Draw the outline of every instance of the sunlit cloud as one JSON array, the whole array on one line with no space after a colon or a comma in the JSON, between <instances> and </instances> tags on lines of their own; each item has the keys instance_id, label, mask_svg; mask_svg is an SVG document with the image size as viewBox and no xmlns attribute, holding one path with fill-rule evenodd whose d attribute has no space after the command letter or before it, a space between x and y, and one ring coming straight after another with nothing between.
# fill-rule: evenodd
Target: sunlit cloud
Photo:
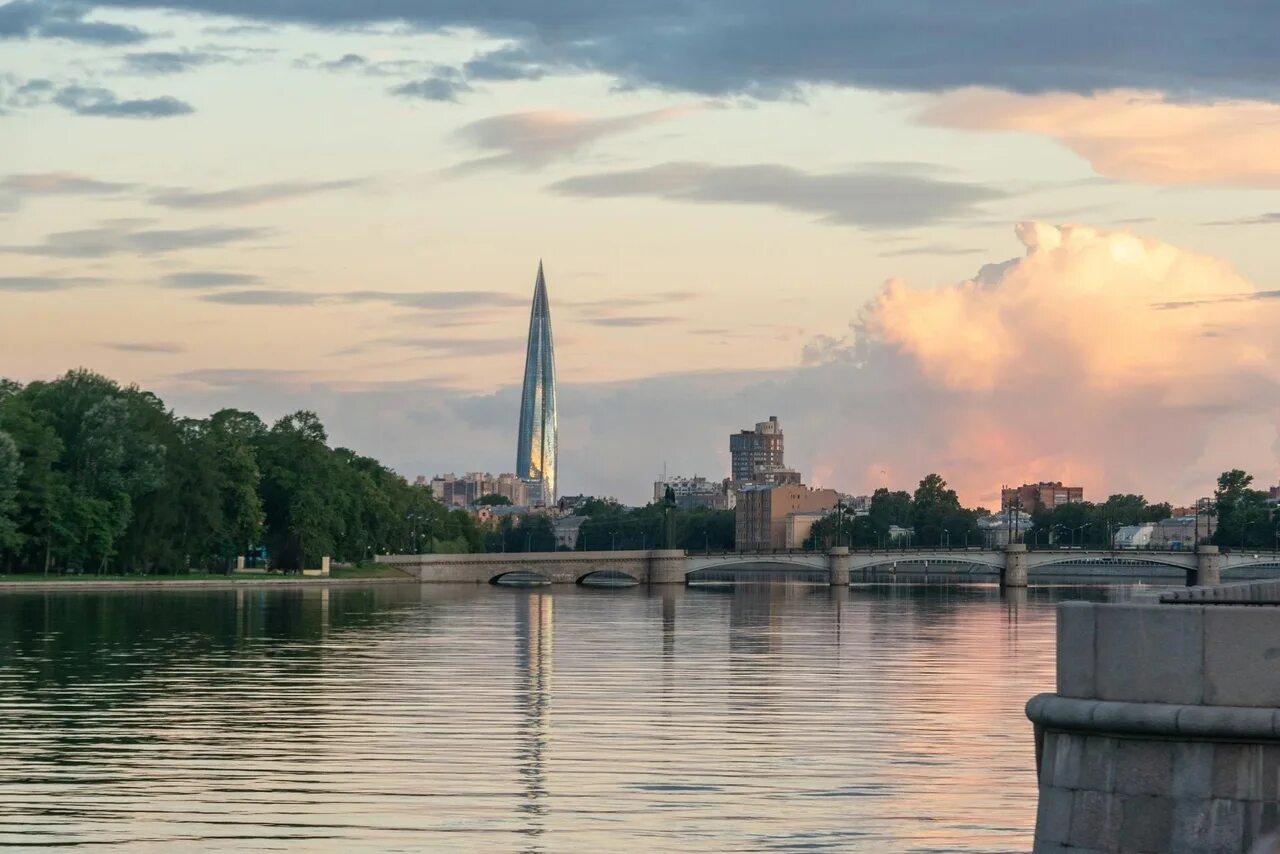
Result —
<instances>
[{"instance_id":1,"label":"sunlit cloud","mask_svg":"<svg viewBox=\"0 0 1280 854\"><path fill-rule=\"evenodd\" d=\"M1177 101L1155 91L1119 91L1085 95L1061 93L1029 95L986 89L967 89L936 96L920 114L921 121L932 125L978 131L1015 131L1051 137L1088 161L1099 175L1118 180L1165 185L1211 185L1241 187L1280 186L1280 162L1274 154L1280 147L1280 104L1257 100Z\"/></svg>"}]
</instances>

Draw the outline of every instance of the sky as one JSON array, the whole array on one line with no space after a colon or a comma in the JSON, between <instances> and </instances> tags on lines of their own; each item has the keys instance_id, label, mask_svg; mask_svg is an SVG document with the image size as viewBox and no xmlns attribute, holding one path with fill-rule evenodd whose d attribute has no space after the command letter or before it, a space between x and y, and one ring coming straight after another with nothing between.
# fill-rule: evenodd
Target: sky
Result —
<instances>
[{"instance_id":1,"label":"sky","mask_svg":"<svg viewBox=\"0 0 1280 854\"><path fill-rule=\"evenodd\" d=\"M979 2L975 0L699 0L547 0L534 4L494 0L11 0L0 3L0 375L29 383L82 365L155 391L181 415L201 416L228 405L273 418L304 407L320 414L334 442L378 458L405 475L513 469L525 330L538 260L545 264L557 347L562 489L644 502L661 472L726 476L728 434L777 414L787 436L787 462L814 484L860 494L941 473L968 503L992 505L1002 484L1055 479L1085 486L1087 499L1124 491L1184 504L1210 492L1219 471L1245 467L1265 486L1280 479L1280 53L1274 50L1280 7L1268 2Z\"/></svg>"}]
</instances>

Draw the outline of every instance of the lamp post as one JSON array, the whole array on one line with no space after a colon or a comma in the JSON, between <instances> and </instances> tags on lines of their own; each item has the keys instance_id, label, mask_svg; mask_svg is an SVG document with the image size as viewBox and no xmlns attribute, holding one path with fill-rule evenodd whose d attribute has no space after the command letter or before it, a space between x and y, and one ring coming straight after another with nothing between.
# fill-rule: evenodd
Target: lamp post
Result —
<instances>
[{"instance_id":1,"label":"lamp post","mask_svg":"<svg viewBox=\"0 0 1280 854\"><path fill-rule=\"evenodd\" d=\"M616 550L616 537L618 532L616 531L610 531L611 541L611 550Z\"/></svg>"}]
</instances>

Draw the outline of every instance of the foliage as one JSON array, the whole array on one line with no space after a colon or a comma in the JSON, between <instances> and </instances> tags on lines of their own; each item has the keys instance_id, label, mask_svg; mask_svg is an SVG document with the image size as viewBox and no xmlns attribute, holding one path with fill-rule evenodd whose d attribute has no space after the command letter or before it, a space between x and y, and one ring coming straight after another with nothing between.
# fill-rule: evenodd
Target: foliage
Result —
<instances>
[{"instance_id":1,"label":"foliage","mask_svg":"<svg viewBox=\"0 0 1280 854\"><path fill-rule=\"evenodd\" d=\"M479 532L466 512L449 512L423 487L414 486L376 461L342 448L330 448L324 427L313 412L296 412L267 427L255 414L227 408L205 419L178 418L153 393L122 386L92 372L77 369L54 381L23 386L0 380L0 569L30 572L150 573L207 570L225 573L237 556L265 544L271 565L288 569L317 565L322 555L351 563L380 553L425 550L478 551L482 546Z\"/></svg>"},{"instance_id":2,"label":"foliage","mask_svg":"<svg viewBox=\"0 0 1280 854\"><path fill-rule=\"evenodd\" d=\"M1214 498L1214 512L1217 518L1217 527L1213 539L1214 543L1226 548L1274 548L1280 544L1280 516L1275 505L1268 503L1266 492L1252 489L1253 477L1238 468L1222 473L1218 480Z\"/></svg>"},{"instance_id":3,"label":"foliage","mask_svg":"<svg viewBox=\"0 0 1280 854\"><path fill-rule=\"evenodd\" d=\"M496 494L487 494L482 496L475 501L475 505L480 506L510 506L514 503L508 497Z\"/></svg>"}]
</instances>

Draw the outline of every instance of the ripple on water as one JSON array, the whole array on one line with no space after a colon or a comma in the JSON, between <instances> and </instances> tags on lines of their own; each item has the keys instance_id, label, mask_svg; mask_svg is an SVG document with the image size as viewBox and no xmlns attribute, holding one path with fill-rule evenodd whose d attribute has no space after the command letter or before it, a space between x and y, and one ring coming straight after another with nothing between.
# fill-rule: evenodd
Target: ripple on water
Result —
<instances>
[{"instance_id":1,"label":"ripple on water","mask_svg":"<svg viewBox=\"0 0 1280 854\"><path fill-rule=\"evenodd\" d=\"M1002 596L995 588L741 586L731 591L393 586L361 588L19 593L0 600L0 846L164 851L681 850L1007 851L1029 848L1035 813L1034 751L1022 704L1052 684L1053 600L1081 595L1061 590Z\"/></svg>"}]
</instances>

